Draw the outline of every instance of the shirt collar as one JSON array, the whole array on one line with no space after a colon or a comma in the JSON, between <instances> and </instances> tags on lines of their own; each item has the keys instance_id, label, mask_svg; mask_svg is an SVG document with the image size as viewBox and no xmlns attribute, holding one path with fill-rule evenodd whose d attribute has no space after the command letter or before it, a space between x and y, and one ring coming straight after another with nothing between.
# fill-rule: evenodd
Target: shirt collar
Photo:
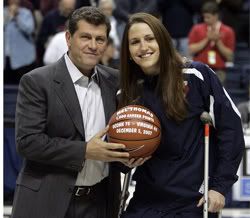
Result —
<instances>
[{"instance_id":1,"label":"shirt collar","mask_svg":"<svg viewBox=\"0 0 250 218\"><path fill-rule=\"evenodd\" d=\"M81 79L83 81L89 81L89 78L81 73L79 70L73 63L69 57L67 53L64 56L67 68L71 77L72 81L74 84ZM99 84L99 79L97 71L97 67L95 65L94 70L94 72L91 77L91 81L92 80L98 84Z\"/></svg>"}]
</instances>

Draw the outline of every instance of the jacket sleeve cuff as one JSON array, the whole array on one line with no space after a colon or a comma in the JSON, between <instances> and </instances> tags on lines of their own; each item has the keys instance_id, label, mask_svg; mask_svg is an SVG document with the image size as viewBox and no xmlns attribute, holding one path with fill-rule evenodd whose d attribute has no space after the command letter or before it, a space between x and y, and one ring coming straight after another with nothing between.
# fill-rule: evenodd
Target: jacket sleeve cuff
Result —
<instances>
[{"instance_id":1,"label":"jacket sleeve cuff","mask_svg":"<svg viewBox=\"0 0 250 218\"><path fill-rule=\"evenodd\" d=\"M211 189L220 193L225 196L227 193L232 187L234 183L238 180L238 176L236 175L232 178L225 178L227 179L221 178L210 178L209 183L209 189Z\"/></svg>"}]
</instances>

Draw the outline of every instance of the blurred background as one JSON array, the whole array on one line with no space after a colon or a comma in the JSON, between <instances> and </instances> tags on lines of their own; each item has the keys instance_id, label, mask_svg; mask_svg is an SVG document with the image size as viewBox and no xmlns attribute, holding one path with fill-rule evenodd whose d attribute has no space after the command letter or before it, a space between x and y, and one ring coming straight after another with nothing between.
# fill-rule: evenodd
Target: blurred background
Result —
<instances>
[{"instance_id":1,"label":"blurred background","mask_svg":"<svg viewBox=\"0 0 250 218\"><path fill-rule=\"evenodd\" d=\"M119 50L124 27L130 15L136 12L148 12L161 19L169 32L178 51L184 56L190 59L199 60L199 53L192 50L192 43L197 43L199 39L197 39L200 24L209 22L205 19L206 15L202 10L203 4L209 1L216 2L219 8L217 21L231 28L231 35L225 43L233 52L232 56L222 59L221 65L216 65L212 55L209 60L200 60L208 65L217 73L221 81L238 108L242 116L242 120L245 136L246 148L244 156L238 172L239 179L230 192L226 197L226 206L222 213L222 218L250 218L250 39L249 35L250 25L250 0L95 0L4 0L3 10L4 20L4 68L4 189L4 217L10 217L16 179L22 163L21 157L16 153L15 140L15 106L19 81L22 75L37 67L53 63L59 59L68 50L65 38L65 25L70 14L75 8L91 5L98 7L109 17L112 27L107 49L100 63L115 68L119 68ZM131 180L129 189L131 198L134 188L134 182ZM210 29L216 34L219 30Z\"/></svg>"}]
</instances>

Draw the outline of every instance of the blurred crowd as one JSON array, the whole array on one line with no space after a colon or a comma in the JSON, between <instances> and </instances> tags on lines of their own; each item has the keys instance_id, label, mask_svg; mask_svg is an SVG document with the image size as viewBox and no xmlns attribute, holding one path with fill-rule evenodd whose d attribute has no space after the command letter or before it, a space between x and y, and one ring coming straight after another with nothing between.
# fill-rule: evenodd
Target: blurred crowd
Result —
<instances>
[{"instance_id":1,"label":"blurred crowd","mask_svg":"<svg viewBox=\"0 0 250 218\"><path fill-rule=\"evenodd\" d=\"M198 23L209 22L204 16L208 16L211 11L203 11L202 6L207 2L216 2L219 10L214 13L218 14L216 22L222 24L231 28L231 36L226 39L226 43L232 51L235 49L235 43L244 43L249 49L249 0L153 0L85 0L5 0L4 4L4 80L5 84L18 84L21 76L25 73L36 67L52 63L59 59L67 50L67 45L64 35L67 18L74 9L83 6L91 5L101 8L110 19L112 27L107 50L102 60L102 64L117 68L119 67L119 53L120 43L124 27L130 15L136 12L145 12L150 13L161 19L168 30L178 51L184 56L205 62L203 56L196 53L199 51L192 49L192 43L196 43L207 35L198 36L197 32L203 32L202 27L197 27ZM218 28L210 28L210 38L214 38L219 37ZM232 55L226 58L222 57L222 61L229 62L233 62ZM212 66L214 52L210 52L210 61ZM223 70L225 63L219 66L219 70Z\"/></svg>"}]
</instances>

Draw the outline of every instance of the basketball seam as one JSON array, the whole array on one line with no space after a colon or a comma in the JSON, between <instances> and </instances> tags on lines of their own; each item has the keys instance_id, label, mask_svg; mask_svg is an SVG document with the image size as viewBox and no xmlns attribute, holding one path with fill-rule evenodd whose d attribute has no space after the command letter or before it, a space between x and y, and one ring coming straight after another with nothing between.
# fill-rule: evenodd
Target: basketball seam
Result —
<instances>
[{"instance_id":1,"label":"basketball seam","mask_svg":"<svg viewBox=\"0 0 250 218\"><path fill-rule=\"evenodd\" d=\"M152 154L157 150L158 146L156 148L151 151L149 151L143 154L143 157L147 157L147 156ZM129 153L131 153L136 152L141 150L140 148L139 150L133 151L129 151ZM137 157L141 157L139 156L134 156Z\"/></svg>"},{"instance_id":2,"label":"basketball seam","mask_svg":"<svg viewBox=\"0 0 250 218\"><path fill-rule=\"evenodd\" d=\"M160 132L158 135L152 138L144 139L122 139L113 137L108 135L108 136L110 139L114 139L122 141L140 141L151 140L156 138L160 136Z\"/></svg>"}]
</instances>

